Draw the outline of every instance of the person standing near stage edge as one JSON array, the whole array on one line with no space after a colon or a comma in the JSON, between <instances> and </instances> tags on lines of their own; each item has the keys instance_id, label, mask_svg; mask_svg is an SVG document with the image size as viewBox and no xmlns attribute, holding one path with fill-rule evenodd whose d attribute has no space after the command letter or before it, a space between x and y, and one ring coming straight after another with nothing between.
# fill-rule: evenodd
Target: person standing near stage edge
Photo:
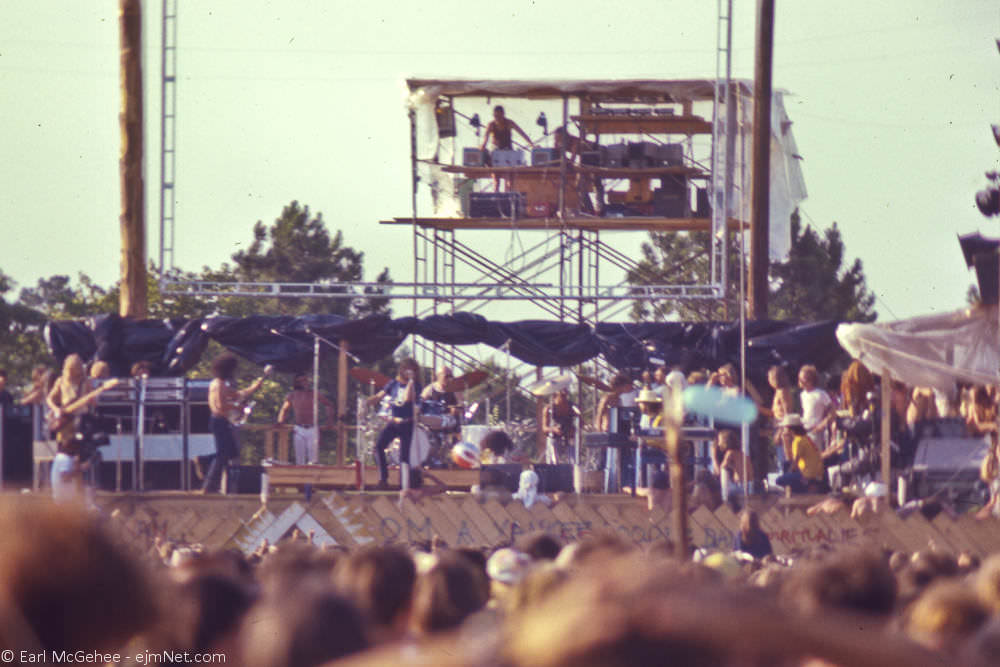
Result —
<instances>
[{"instance_id":1,"label":"person standing near stage edge","mask_svg":"<svg viewBox=\"0 0 1000 667\"><path fill-rule=\"evenodd\" d=\"M313 409L315 400L324 407L329 428L335 428L334 405L322 394L316 395L313 388L309 386L309 377L305 374L297 374L293 380L293 389L286 397L279 411L277 422L285 425L290 411L294 417L294 425L292 433L295 465L318 463L319 434Z\"/></svg>"},{"instance_id":2,"label":"person standing near stage edge","mask_svg":"<svg viewBox=\"0 0 1000 667\"><path fill-rule=\"evenodd\" d=\"M382 390L367 399L368 406L377 405L386 397L390 397L390 420L380 433L375 444L374 453L379 471L379 488L385 488L388 484L388 464L386 456L386 449L394 439L400 438L400 462L409 464L410 460L410 449L416 412L415 402L421 391L419 383L419 366L413 358L407 358L400 361L396 378L388 382Z\"/></svg>"},{"instance_id":3,"label":"person standing near stage edge","mask_svg":"<svg viewBox=\"0 0 1000 667\"><path fill-rule=\"evenodd\" d=\"M215 359L212 365L213 379L209 387L208 401L211 414L210 425L216 444L216 455L207 473L200 494L215 491L223 470L239 453L235 430L231 417L261 386L265 378L270 372L270 367L265 368L264 374L243 390L238 390L232 385L238 364L237 357L227 353Z\"/></svg>"}]
</instances>

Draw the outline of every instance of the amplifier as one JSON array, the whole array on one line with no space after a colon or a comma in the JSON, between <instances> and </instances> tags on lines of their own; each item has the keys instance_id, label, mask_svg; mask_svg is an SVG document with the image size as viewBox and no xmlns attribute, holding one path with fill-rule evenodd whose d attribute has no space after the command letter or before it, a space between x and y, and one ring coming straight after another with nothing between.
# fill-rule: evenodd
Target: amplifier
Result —
<instances>
[{"instance_id":1,"label":"amplifier","mask_svg":"<svg viewBox=\"0 0 1000 667\"><path fill-rule=\"evenodd\" d=\"M580 156L581 164L588 166L601 166L606 160L603 152L599 150L587 151L581 153Z\"/></svg>"},{"instance_id":2,"label":"amplifier","mask_svg":"<svg viewBox=\"0 0 1000 667\"><path fill-rule=\"evenodd\" d=\"M559 164L560 160L559 150L553 148L533 148L531 152L531 166L547 166L555 164Z\"/></svg>"},{"instance_id":3,"label":"amplifier","mask_svg":"<svg viewBox=\"0 0 1000 667\"><path fill-rule=\"evenodd\" d=\"M492 487L501 487L506 489L512 493L516 492L518 488L520 474L523 468L520 464L493 464L491 465L483 465L480 469L480 479L479 483L481 488Z\"/></svg>"},{"instance_id":4,"label":"amplifier","mask_svg":"<svg viewBox=\"0 0 1000 667\"><path fill-rule=\"evenodd\" d=\"M628 146L623 143L619 143L610 145L606 147L605 161L604 162L605 166L619 168L624 167L628 151Z\"/></svg>"},{"instance_id":5,"label":"amplifier","mask_svg":"<svg viewBox=\"0 0 1000 667\"><path fill-rule=\"evenodd\" d=\"M527 206L527 216L537 218L546 218L551 217L557 212L557 205L549 202L537 202Z\"/></svg>"},{"instance_id":6,"label":"amplifier","mask_svg":"<svg viewBox=\"0 0 1000 667\"><path fill-rule=\"evenodd\" d=\"M261 490L261 476L265 469L263 466L253 466L236 465L227 467L226 471L225 488L226 495L239 494L260 494Z\"/></svg>"},{"instance_id":7,"label":"amplifier","mask_svg":"<svg viewBox=\"0 0 1000 667\"><path fill-rule=\"evenodd\" d=\"M696 217L707 218L712 216L712 211L707 188L697 188L696 195Z\"/></svg>"},{"instance_id":8,"label":"amplifier","mask_svg":"<svg viewBox=\"0 0 1000 667\"><path fill-rule=\"evenodd\" d=\"M469 218L525 218L525 198L523 193L514 192L512 193L470 193L469 206Z\"/></svg>"},{"instance_id":9,"label":"amplifier","mask_svg":"<svg viewBox=\"0 0 1000 667\"><path fill-rule=\"evenodd\" d=\"M33 454L32 450L33 438L33 426L30 406L12 406L5 411L0 410L0 487L3 483L20 484L30 484L33 476Z\"/></svg>"},{"instance_id":10,"label":"amplifier","mask_svg":"<svg viewBox=\"0 0 1000 667\"><path fill-rule=\"evenodd\" d=\"M571 492L574 490L573 483L573 466L570 464L535 464L534 469L539 478L539 493Z\"/></svg>"},{"instance_id":11,"label":"amplifier","mask_svg":"<svg viewBox=\"0 0 1000 667\"><path fill-rule=\"evenodd\" d=\"M683 144L667 144L656 146L656 159L661 165L672 166L681 166L683 163Z\"/></svg>"},{"instance_id":12,"label":"amplifier","mask_svg":"<svg viewBox=\"0 0 1000 667\"><path fill-rule=\"evenodd\" d=\"M653 202L653 215L668 218L682 218L687 216L688 210L688 204L685 197L670 193L666 193L662 189L658 189L654 191Z\"/></svg>"},{"instance_id":13,"label":"amplifier","mask_svg":"<svg viewBox=\"0 0 1000 667\"><path fill-rule=\"evenodd\" d=\"M467 147L463 149L463 166L468 166L477 167L484 166L484 157L483 150L477 147Z\"/></svg>"},{"instance_id":14,"label":"amplifier","mask_svg":"<svg viewBox=\"0 0 1000 667\"><path fill-rule=\"evenodd\" d=\"M525 163L523 151L515 150L498 149L493 151L491 157L493 167L507 167L524 166Z\"/></svg>"}]
</instances>

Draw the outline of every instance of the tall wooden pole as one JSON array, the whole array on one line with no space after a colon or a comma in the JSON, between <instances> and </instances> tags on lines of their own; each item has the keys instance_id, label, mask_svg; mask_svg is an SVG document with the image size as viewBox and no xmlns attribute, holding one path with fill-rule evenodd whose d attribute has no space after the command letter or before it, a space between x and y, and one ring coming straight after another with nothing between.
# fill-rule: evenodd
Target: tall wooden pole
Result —
<instances>
[{"instance_id":1,"label":"tall wooden pole","mask_svg":"<svg viewBox=\"0 0 1000 667\"><path fill-rule=\"evenodd\" d=\"M757 9L754 97L752 192L750 272L748 301L751 319L767 319L768 309L769 221L769 186L771 127L771 111L774 17L774 0L758 0Z\"/></svg>"},{"instance_id":2,"label":"tall wooden pole","mask_svg":"<svg viewBox=\"0 0 1000 667\"><path fill-rule=\"evenodd\" d=\"M143 138L143 101L142 92L141 51L142 18L140 0L120 0L120 69L122 104L120 119L122 138L120 157L121 212L120 219L121 247L121 280L119 310L121 316L144 318L147 312L146 257L144 211Z\"/></svg>"},{"instance_id":3,"label":"tall wooden pole","mask_svg":"<svg viewBox=\"0 0 1000 667\"><path fill-rule=\"evenodd\" d=\"M881 375L881 457L881 471L882 481L886 489L886 500L888 506L891 487L891 432L892 398L892 374L886 366Z\"/></svg>"}]
</instances>

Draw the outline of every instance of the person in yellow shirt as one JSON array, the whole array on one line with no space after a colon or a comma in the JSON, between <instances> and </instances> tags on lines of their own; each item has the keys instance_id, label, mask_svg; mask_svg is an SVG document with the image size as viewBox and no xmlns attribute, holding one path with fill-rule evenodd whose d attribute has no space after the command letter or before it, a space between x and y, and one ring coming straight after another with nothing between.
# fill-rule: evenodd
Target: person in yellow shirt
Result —
<instances>
[{"instance_id":1,"label":"person in yellow shirt","mask_svg":"<svg viewBox=\"0 0 1000 667\"><path fill-rule=\"evenodd\" d=\"M823 486L824 467L819 450L806 433L800 415L792 413L785 416L780 423L782 443L786 457L790 464L788 471L778 477L776 483L781 486L786 486L794 493L806 493L812 488L819 492Z\"/></svg>"}]
</instances>

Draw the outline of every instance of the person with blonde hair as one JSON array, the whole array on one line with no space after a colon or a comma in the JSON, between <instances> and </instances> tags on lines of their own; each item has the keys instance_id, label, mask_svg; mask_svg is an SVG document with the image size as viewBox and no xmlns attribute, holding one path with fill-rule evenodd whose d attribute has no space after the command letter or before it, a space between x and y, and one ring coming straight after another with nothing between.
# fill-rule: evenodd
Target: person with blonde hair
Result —
<instances>
[{"instance_id":1,"label":"person with blonde hair","mask_svg":"<svg viewBox=\"0 0 1000 667\"><path fill-rule=\"evenodd\" d=\"M82 358L77 354L70 354L64 360L61 374L46 397L46 402L49 408L51 416L57 426L55 438L61 446L65 444L74 437L76 430L76 418L88 409L89 405L80 407L70 413L64 409L83 396L87 390L87 377L85 368Z\"/></svg>"}]
</instances>

